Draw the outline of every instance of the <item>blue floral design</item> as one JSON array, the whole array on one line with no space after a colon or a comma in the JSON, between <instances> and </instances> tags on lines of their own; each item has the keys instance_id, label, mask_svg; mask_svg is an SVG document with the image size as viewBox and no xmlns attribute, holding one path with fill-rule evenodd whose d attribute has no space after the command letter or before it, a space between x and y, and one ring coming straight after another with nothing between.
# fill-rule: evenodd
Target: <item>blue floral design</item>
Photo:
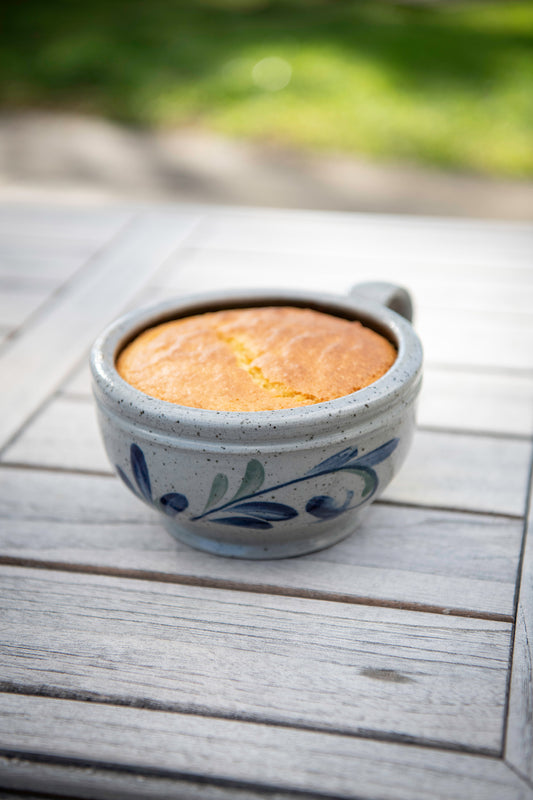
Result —
<instances>
[{"instance_id":1,"label":"blue floral design","mask_svg":"<svg viewBox=\"0 0 533 800\"><path fill-rule=\"evenodd\" d=\"M130 461L132 473L135 480L136 486L131 481L120 466L116 465L117 473L128 488L142 500L156 506L166 514L172 517L184 510L188 507L188 501L184 494L176 493L169 493L160 497L158 502L153 500L149 472L144 454L141 448L137 445L133 443L130 448Z\"/></svg>"},{"instance_id":2,"label":"blue floral design","mask_svg":"<svg viewBox=\"0 0 533 800\"><path fill-rule=\"evenodd\" d=\"M237 490L229 500L222 502L228 490L229 482L226 475L218 473L213 480L208 498L202 513L192 517L191 521L206 519L220 524L259 530L271 529L274 523L286 521L298 516L298 510L286 504L272 501L257 500L261 495L270 494L288 486L322 476L339 472L354 474L363 480L363 490L353 505L354 491L347 491L344 502L339 503L329 495L320 495L309 498L304 510L318 521L330 520L367 502L375 493L379 484L379 478L373 467L387 459L397 447L399 439L393 438L376 449L358 457L358 448L352 447L346 448L320 462L303 475L286 482L264 488L265 474L262 464L255 458L248 462L245 473ZM188 508L188 501L184 494L174 492L163 495L157 500L153 499L149 472L144 454L138 445L132 444L130 448L131 469L135 485L119 466L116 467L118 474L129 489L142 499L154 505L168 515L173 517ZM212 516L228 511L230 516Z\"/></svg>"}]
</instances>

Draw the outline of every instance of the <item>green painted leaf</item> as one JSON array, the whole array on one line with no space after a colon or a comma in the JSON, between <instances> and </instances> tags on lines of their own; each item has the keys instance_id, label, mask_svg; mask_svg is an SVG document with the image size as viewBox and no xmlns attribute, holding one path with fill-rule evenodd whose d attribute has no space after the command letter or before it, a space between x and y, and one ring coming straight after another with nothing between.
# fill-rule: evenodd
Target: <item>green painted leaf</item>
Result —
<instances>
[{"instance_id":1,"label":"green painted leaf","mask_svg":"<svg viewBox=\"0 0 533 800\"><path fill-rule=\"evenodd\" d=\"M264 481L265 477L264 469L261 463L255 459L251 459L247 465L245 473L240 486L235 495L232 497L230 502L240 499L242 497L251 495L261 487Z\"/></svg>"},{"instance_id":2,"label":"green painted leaf","mask_svg":"<svg viewBox=\"0 0 533 800\"><path fill-rule=\"evenodd\" d=\"M348 467L343 467L342 471L348 472L359 475L364 480L364 487L361 496L363 498L373 491L377 485L378 481L378 477L374 470L368 468Z\"/></svg>"},{"instance_id":3,"label":"green painted leaf","mask_svg":"<svg viewBox=\"0 0 533 800\"><path fill-rule=\"evenodd\" d=\"M219 472L215 477L213 481L207 502L203 510L204 512L220 501L224 496L228 487L228 480L225 474Z\"/></svg>"}]
</instances>

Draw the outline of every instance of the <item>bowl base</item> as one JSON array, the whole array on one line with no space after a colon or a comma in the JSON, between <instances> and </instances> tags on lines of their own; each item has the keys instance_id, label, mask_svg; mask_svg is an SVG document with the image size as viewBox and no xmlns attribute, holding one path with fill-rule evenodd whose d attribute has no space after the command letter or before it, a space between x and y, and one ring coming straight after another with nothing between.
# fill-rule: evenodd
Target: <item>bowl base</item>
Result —
<instances>
[{"instance_id":1,"label":"bowl base","mask_svg":"<svg viewBox=\"0 0 533 800\"><path fill-rule=\"evenodd\" d=\"M355 531L361 520L360 514L356 518L352 516L348 525L342 526L334 526L313 536L307 536L283 541L244 543L236 543L208 537L193 533L177 524L172 520L164 520L165 528L176 539L196 549L224 557L257 560L280 559L300 556L321 550L333 545L345 538Z\"/></svg>"}]
</instances>

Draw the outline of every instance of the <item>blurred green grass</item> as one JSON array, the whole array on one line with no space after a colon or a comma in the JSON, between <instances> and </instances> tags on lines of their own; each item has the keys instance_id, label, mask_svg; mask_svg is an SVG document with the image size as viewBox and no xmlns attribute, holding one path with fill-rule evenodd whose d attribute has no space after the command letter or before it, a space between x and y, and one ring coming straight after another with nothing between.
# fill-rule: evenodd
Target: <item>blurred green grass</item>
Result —
<instances>
[{"instance_id":1,"label":"blurred green grass","mask_svg":"<svg viewBox=\"0 0 533 800\"><path fill-rule=\"evenodd\" d=\"M0 102L4 109L33 108L64 109L103 115L120 121L153 128L195 124L228 135L317 150L339 151L502 176L529 177L533 175L533 2L443 3L431 6L349 0L92 0L91 4L59 0L25 0L4 5L0 37Z\"/></svg>"}]
</instances>

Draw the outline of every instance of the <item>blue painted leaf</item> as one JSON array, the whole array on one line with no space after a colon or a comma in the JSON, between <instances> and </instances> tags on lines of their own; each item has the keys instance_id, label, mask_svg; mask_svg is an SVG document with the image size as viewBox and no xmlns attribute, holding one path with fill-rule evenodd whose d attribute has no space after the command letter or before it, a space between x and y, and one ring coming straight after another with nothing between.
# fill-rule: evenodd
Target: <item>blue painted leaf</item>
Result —
<instances>
[{"instance_id":1,"label":"blue painted leaf","mask_svg":"<svg viewBox=\"0 0 533 800\"><path fill-rule=\"evenodd\" d=\"M203 510L204 512L211 507L219 502L224 496L228 487L228 480L225 474L219 473L215 477L213 481L207 502Z\"/></svg>"},{"instance_id":2,"label":"blue painted leaf","mask_svg":"<svg viewBox=\"0 0 533 800\"><path fill-rule=\"evenodd\" d=\"M128 489L133 492L136 496L140 497L138 490L134 487L132 483L128 477L121 468L119 465L115 465L116 470L119 476Z\"/></svg>"},{"instance_id":3,"label":"blue painted leaf","mask_svg":"<svg viewBox=\"0 0 533 800\"><path fill-rule=\"evenodd\" d=\"M358 451L356 447L345 448L345 449L321 462L306 473L308 475L312 475L335 470L340 468L351 460L356 457Z\"/></svg>"},{"instance_id":4,"label":"blue painted leaf","mask_svg":"<svg viewBox=\"0 0 533 800\"><path fill-rule=\"evenodd\" d=\"M323 495L314 497L309 500L306 506L306 511L321 520L328 520L336 517L346 511L353 496L353 492L349 491L345 501L342 505L337 505L335 501L332 497Z\"/></svg>"},{"instance_id":5,"label":"blue painted leaf","mask_svg":"<svg viewBox=\"0 0 533 800\"><path fill-rule=\"evenodd\" d=\"M248 462L245 473L240 486L230 502L240 499L242 497L254 494L263 484L265 476L264 469L261 463L256 459L252 459Z\"/></svg>"},{"instance_id":6,"label":"blue painted leaf","mask_svg":"<svg viewBox=\"0 0 533 800\"><path fill-rule=\"evenodd\" d=\"M361 496L363 498L374 492L378 484L378 477L375 471L369 467L361 466L347 466L342 468L342 472L348 472L359 475L364 480L364 487Z\"/></svg>"},{"instance_id":7,"label":"blue painted leaf","mask_svg":"<svg viewBox=\"0 0 533 800\"><path fill-rule=\"evenodd\" d=\"M188 500L183 494L177 493L169 493L164 495L160 499L160 503L164 512L170 516L174 516L184 510L188 507Z\"/></svg>"},{"instance_id":8,"label":"blue painted leaf","mask_svg":"<svg viewBox=\"0 0 533 800\"><path fill-rule=\"evenodd\" d=\"M151 486L148 469L143 452L139 446L135 444L132 444L130 450L130 454L132 470L137 484L141 493L145 499L151 502L152 498Z\"/></svg>"},{"instance_id":9,"label":"blue painted leaf","mask_svg":"<svg viewBox=\"0 0 533 800\"><path fill-rule=\"evenodd\" d=\"M357 460L356 465L366 466L370 467L383 461L395 450L399 442L399 438L394 438L372 451L362 456Z\"/></svg>"},{"instance_id":10,"label":"blue painted leaf","mask_svg":"<svg viewBox=\"0 0 533 800\"><path fill-rule=\"evenodd\" d=\"M269 529L273 527L271 523L263 520L251 517L224 517L222 518L215 518L214 521L221 524L230 525L238 527L245 527L260 530Z\"/></svg>"},{"instance_id":11,"label":"blue painted leaf","mask_svg":"<svg viewBox=\"0 0 533 800\"><path fill-rule=\"evenodd\" d=\"M281 521L292 519L299 514L294 508L284 504L273 502L247 502L232 506L232 510L241 513L246 513L264 520Z\"/></svg>"}]
</instances>

